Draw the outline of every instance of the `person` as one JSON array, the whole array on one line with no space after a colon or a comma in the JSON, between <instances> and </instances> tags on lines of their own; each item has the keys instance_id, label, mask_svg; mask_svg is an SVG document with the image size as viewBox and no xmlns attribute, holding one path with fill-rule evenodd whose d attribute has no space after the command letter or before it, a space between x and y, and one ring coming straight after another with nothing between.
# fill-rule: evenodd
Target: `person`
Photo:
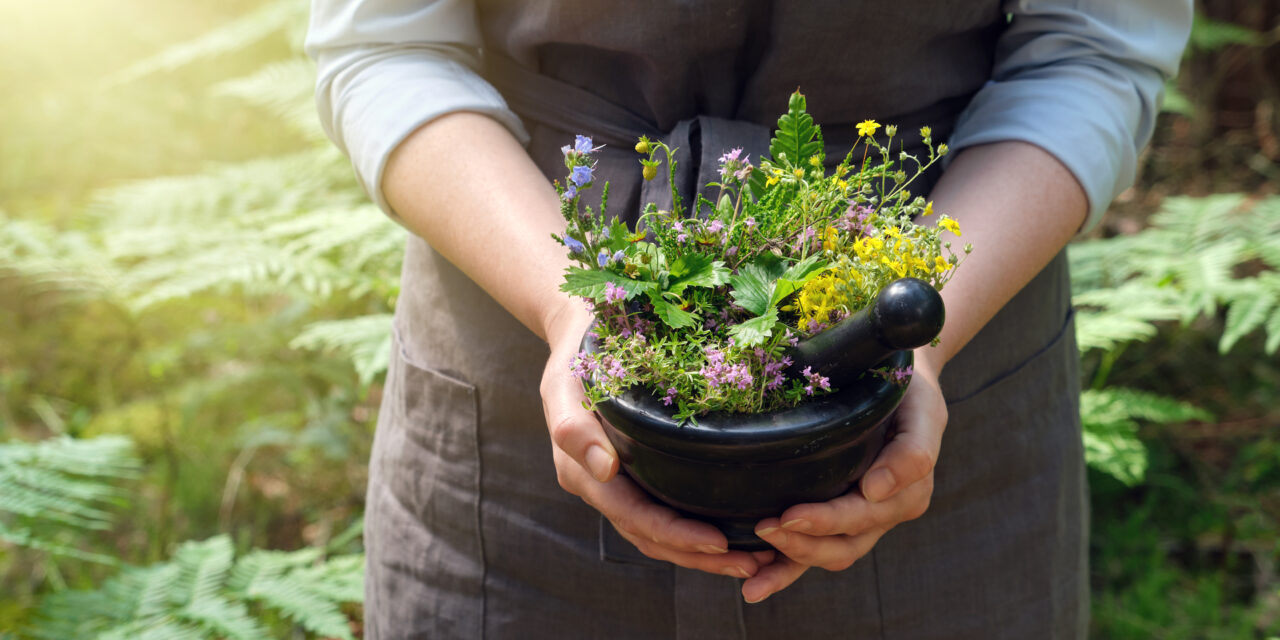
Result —
<instances>
[{"instance_id":1,"label":"person","mask_svg":"<svg viewBox=\"0 0 1280 640\"><path fill-rule=\"evenodd\" d=\"M1133 181L1138 153L1151 136L1162 86L1174 73L1192 21L1192 0L1016 0L957 3L670 1L314 0L307 49L319 64L317 99L323 124L377 204L409 230L391 361L370 467L366 521L368 638L699 637L1055 638L1084 637L1088 619L1087 503L1078 410L1078 374L1064 245L1095 222L1115 195ZM618 471L618 460L568 369L590 316L557 288L569 259L549 235L563 228L551 180L564 170L559 148L581 133L601 144L596 175L611 182L610 212L632 221L656 188L642 180L631 144L642 133L683 150L681 186L699 184L721 152L742 145L757 159L788 96L799 85L837 161L857 122L871 118L909 132L927 124L954 154L945 171L927 176L935 209L957 219L975 251L943 292L949 314L939 346L917 350L915 376L895 420L895 435L856 490L827 503L794 506L756 529L776 552L728 551L722 533L655 503Z\"/></svg>"}]
</instances>

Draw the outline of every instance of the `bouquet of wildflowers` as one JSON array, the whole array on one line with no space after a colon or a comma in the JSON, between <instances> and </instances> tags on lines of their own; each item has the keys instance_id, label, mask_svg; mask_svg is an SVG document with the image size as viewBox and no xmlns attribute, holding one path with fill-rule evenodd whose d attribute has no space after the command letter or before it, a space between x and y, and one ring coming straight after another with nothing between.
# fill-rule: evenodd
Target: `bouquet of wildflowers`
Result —
<instances>
[{"instance_id":1,"label":"bouquet of wildflowers","mask_svg":"<svg viewBox=\"0 0 1280 640\"><path fill-rule=\"evenodd\" d=\"M958 222L941 214L934 225L915 224L912 219L933 217L932 203L909 192L911 182L948 152L945 144L934 146L928 127L919 130L928 154L923 160L903 151L891 158L896 127L885 127L889 142L881 143L873 136L881 125L869 120L858 124L858 142L832 172L826 172L821 131L806 110L805 98L795 92L768 149L772 157L754 163L738 149L727 150L720 159L719 179L705 190L718 194L713 202L700 194L688 210L673 187L671 212L648 204L635 228L605 216L609 185L604 186L598 211L583 205L584 194L595 186L592 140L582 135L563 149L568 177L557 186L567 227L563 236L553 236L580 266L568 268L562 290L585 299L598 319L592 331L598 348L578 354L573 363L574 374L584 380L588 398L593 404L637 385L660 397L680 421L711 411L759 413L787 407L832 390L830 380L811 370L792 371L788 349L872 303L883 286L899 278L916 277L941 290L962 259L941 236L943 229L960 236ZM655 179L664 158L674 179L673 149L642 137L636 146L645 180ZM871 373L905 384L910 371L879 370Z\"/></svg>"}]
</instances>

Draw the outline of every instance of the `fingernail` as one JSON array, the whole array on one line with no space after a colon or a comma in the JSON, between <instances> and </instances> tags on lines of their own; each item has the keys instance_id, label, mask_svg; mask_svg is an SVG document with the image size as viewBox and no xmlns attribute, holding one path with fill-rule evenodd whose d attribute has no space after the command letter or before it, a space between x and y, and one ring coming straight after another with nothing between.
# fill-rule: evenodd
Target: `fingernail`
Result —
<instances>
[{"instance_id":1,"label":"fingernail","mask_svg":"<svg viewBox=\"0 0 1280 640\"><path fill-rule=\"evenodd\" d=\"M885 466L868 474L861 483L863 495L870 502L878 502L887 498L895 488L896 482L892 472Z\"/></svg>"},{"instance_id":2,"label":"fingernail","mask_svg":"<svg viewBox=\"0 0 1280 640\"><path fill-rule=\"evenodd\" d=\"M609 479L609 475L613 465L613 459L600 445L592 445L588 450L586 456L587 465L593 476L600 482L605 482Z\"/></svg>"},{"instance_id":3,"label":"fingernail","mask_svg":"<svg viewBox=\"0 0 1280 640\"><path fill-rule=\"evenodd\" d=\"M752 576L741 566L729 566L731 567L726 567L720 572L723 574L730 577L747 579Z\"/></svg>"},{"instance_id":4,"label":"fingernail","mask_svg":"<svg viewBox=\"0 0 1280 640\"><path fill-rule=\"evenodd\" d=\"M782 527L789 530L799 532L804 532L810 530L812 527L812 523L804 519L795 519L782 524Z\"/></svg>"},{"instance_id":5,"label":"fingernail","mask_svg":"<svg viewBox=\"0 0 1280 640\"><path fill-rule=\"evenodd\" d=\"M744 595L744 600L749 604L755 604L761 602L767 598L769 594L766 594L754 599L749 598Z\"/></svg>"},{"instance_id":6,"label":"fingernail","mask_svg":"<svg viewBox=\"0 0 1280 640\"><path fill-rule=\"evenodd\" d=\"M767 527L767 528L756 530L755 532L756 536L765 537L778 531L778 527Z\"/></svg>"},{"instance_id":7,"label":"fingernail","mask_svg":"<svg viewBox=\"0 0 1280 640\"><path fill-rule=\"evenodd\" d=\"M723 554L729 551L725 548L707 544L697 546L698 550L704 553L713 554Z\"/></svg>"}]
</instances>

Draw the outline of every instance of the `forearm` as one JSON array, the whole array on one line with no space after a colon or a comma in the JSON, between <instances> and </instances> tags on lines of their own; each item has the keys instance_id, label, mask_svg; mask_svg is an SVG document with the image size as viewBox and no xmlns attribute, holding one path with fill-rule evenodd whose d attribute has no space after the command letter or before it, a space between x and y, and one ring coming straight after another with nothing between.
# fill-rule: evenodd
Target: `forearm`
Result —
<instances>
[{"instance_id":1,"label":"forearm","mask_svg":"<svg viewBox=\"0 0 1280 640\"><path fill-rule=\"evenodd\" d=\"M1003 142L967 148L956 157L932 192L936 210L959 220L963 238L946 235L956 246L969 241L975 248L942 292L948 315L939 345L921 353L937 371L971 339L982 327L1066 245L1087 217L1088 205L1084 191L1070 172L1052 156L1036 146L1019 142Z\"/></svg>"},{"instance_id":2,"label":"forearm","mask_svg":"<svg viewBox=\"0 0 1280 640\"><path fill-rule=\"evenodd\" d=\"M405 224L464 272L527 327L545 340L556 315L568 307L568 297L558 289L568 262L566 252L549 237L564 230L556 192L508 130L487 116L464 112L443 116L418 129L396 148L387 163L382 186L388 202Z\"/></svg>"}]
</instances>

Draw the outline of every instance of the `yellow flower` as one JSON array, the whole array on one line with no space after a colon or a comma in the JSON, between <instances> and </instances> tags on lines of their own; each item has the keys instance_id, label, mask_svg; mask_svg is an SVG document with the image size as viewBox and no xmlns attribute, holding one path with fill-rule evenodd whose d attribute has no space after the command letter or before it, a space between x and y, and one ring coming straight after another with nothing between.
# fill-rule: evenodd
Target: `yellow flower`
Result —
<instances>
[{"instance_id":1,"label":"yellow flower","mask_svg":"<svg viewBox=\"0 0 1280 640\"><path fill-rule=\"evenodd\" d=\"M822 246L823 250L835 250L838 239L837 230L833 227L827 226L822 235Z\"/></svg>"},{"instance_id":2,"label":"yellow flower","mask_svg":"<svg viewBox=\"0 0 1280 640\"><path fill-rule=\"evenodd\" d=\"M927 139L931 137L932 132L930 126L921 127L920 132L921 137Z\"/></svg>"},{"instance_id":3,"label":"yellow flower","mask_svg":"<svg viewBox=\"0 0 1280 640\"><path fill-rule=\"evenodd\" d=\"M855 126L860 137L873 135L881 125L873 120L864 120Z\"/></svg>"},{"instance_id":4,"label":"yellow flower","mask_svg":"<svg viewBox=\"0 0 1280 640\"><path fill-rule=\"evenodd\" d=\"M793 169L794 176L798 179L802 179L804 176L804 170L800 168Z\"/></svg>"},{"instance_id":5,"label":"yellow flower","mask_svg":"<svg viewBox=\"0 0 1280 640\"><path fill-rule=\"evenodd\" d=\"M936 256L934 270L937 273L943 273L950 270L953 266L942 256Z\"/></svg>"},{"instance_id":6,"label":"yellow flower","mask_svg":"<svg viewBox=\"0 0 1280 640\"><path fill-rule=\"evenodd\" d=\"M842 193L847 191L848 185L847 181L842 179L837 180L837 185Z\"/></svg>"},{"instance_id":7,"label":"yellow flower","mask_svg":"<svg viewBox=\"0 0 1280 640\"><path fill-rule=\"evenodd\" d=\"M887 266L895 272L899 278L906 276L907 269L907 265L897 260L890 260L886 257L881 257L881 263Z\"/></svg>"},{"instance_id":8,"label":"yellow flower","mask_svg":"<svg viewBox=\"0 0 1280 640\"><path fill-rule=\"evenodd\" d=\"M885 235L894 238L901 238L901 230L896 226L891 225L886 227L884 231Z\"/></svg>"},{"instance_id":9,"label":"yellow flower","mask_svg":"<svg viewBox=\"0 0 1280 640\"><path fill-rule=\"evenodd\" d=\"M816 168L821 166L821 157L814 155L809 160L809 164Z\"/></svg>"},{"instance_id":10,"label":"yellow flower","mask_svg":"<svg viewBox=\"0 0 1280 640\"><path fill-rule=\"evenodd\" d=\"M922 214L925 217L929 216L933 214L933 202L929 200L926 205Z\"/></svg>"},{"instance_id":11,"label":"yellow flower","mask_svg":"<svg viewBox=\"0 0 1280 640\"><path fill-rule=\"evenodd\" d=\"M771 186L779 182L779 178L776 176L771 176L766 179L766 187Z\"/></svg>"},{"instance_id":12,"label":"yellow flower","mask_svg":"<svg viewBox=\"0 0 1280 640\"><path fill-rule=\"evenodd\" d=\"M956 220L946 217L944 217L939 220L938 226L949 231L957 236L961 236L962 235L959 224Z\"/></svg>"}]
</instances>

